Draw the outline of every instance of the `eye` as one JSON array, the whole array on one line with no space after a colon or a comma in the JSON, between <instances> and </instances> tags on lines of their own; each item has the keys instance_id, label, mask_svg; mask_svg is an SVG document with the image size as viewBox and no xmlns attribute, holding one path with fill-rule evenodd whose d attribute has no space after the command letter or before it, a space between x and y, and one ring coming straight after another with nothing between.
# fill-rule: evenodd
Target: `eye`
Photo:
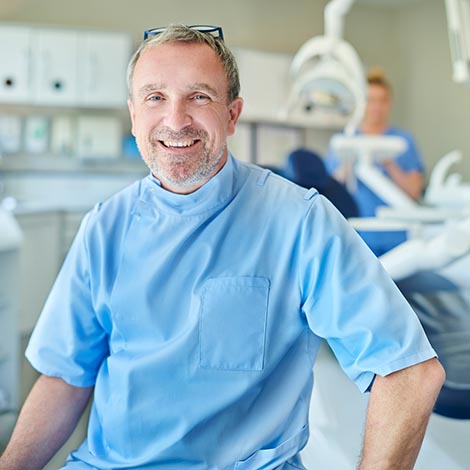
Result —
<instances>
[{"instance_id":1,"label":"eye","mask_svg":"<svg viewBox=\"0 0 470 470\"><path fill-rule=\"evenodd\" d=\"M201 94L197 94L193 97L195 101L207 101L211 99L206 95L202 94Z\"/></svg>"},{"instance_id":2,"label":"eye","mask_svg":"<svg viewBox=\"0 0 470 470\"><path fill-rule=\"evenodd\" d=\"M148 96L148 101L158 101L162 100L162 97L158 95L153 95L149 97Z\"/></svg>"}]
</instances>

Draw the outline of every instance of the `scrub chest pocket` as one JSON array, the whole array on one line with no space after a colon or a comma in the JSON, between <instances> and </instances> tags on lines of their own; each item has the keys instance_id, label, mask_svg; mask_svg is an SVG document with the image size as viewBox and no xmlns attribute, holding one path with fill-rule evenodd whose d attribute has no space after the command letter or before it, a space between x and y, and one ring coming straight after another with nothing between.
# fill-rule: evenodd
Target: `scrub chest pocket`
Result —
<instances>
[{"instance_id":1,"label":"scrub chest pocket","mask_svg":"<svg viewBox=\"0 0 470 470\"><path fill-rule=\"evenodd\" d=\"M200 353L200 367L205 368L226 370L259 371L263 370L265 349L267 314L270 283L268 278L260 277L225 277L209 279L203 287L201 302L199 339Z\"/></svg>"}]
</instances>

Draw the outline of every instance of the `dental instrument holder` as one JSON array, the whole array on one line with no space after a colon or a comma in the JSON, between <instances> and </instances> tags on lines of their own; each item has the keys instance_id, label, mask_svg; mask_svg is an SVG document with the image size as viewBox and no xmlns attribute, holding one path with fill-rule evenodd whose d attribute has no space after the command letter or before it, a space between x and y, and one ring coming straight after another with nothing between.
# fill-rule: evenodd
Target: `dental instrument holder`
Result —
<instances>
[{"instance_id":1,"label":"dental instrument holder","mask_svg":"<svg viewBox=\"0 0 470 470\"><path fill-rule=\"evenodd\" d=\"M331 141L332 149L344 163L346 167L353 168L346 176L346 184L350 190L355 188L357 178L390 206L396 208L412 208L417 206L416 202L407 195L398 187L373 164L392 159L407 149L407 142L399 136L357 135L350 136L342 134L334 135Z\"/></svg>"}]
</instances>

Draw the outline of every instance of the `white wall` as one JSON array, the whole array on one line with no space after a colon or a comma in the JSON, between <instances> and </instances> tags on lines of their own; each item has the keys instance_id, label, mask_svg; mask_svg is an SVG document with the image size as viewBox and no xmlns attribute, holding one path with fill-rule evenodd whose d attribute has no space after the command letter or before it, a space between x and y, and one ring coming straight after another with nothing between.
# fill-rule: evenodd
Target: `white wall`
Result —
<instances>
[{"instance_id":1,"label":"white wall","mask_svg":"<svg viewBox=\"0 0 470 470\"><path fill-rule=\"evenodd\" d=\"M403 75L403 99L401 103L401 113L404 125L413 131L416 136L429 167L433 165L439 157L457 147L463 151L464 159L458 168L464 175L465 180L470 180L470 85L457 84L452 81L452 72L444 0L426 0L401 11L397 19L397 28L396 32Z\"/></svg>"}]
</instances>

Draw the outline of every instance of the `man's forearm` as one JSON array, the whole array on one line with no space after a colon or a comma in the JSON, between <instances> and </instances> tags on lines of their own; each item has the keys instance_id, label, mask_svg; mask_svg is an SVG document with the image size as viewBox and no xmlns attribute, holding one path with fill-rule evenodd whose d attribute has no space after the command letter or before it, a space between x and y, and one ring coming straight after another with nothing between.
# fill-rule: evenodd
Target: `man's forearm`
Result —
<instances>
[{"instance_id":1,"label":"man's forearm","mask_svg":"<svg viewBox=\"0 0 470 470\"><path fill-rule=\"evenodd\" d=\"M36 470L43 467L47 463L66 441L73 431L89 399L92 389L91 387L84 388L74 387L68 384L61 379L45 376L41 376L35 384L22 409L10 441L0 460L0 469L5 470Z\"/></svg>"},{"instance_id":2,"label":"man's forearm","mask_svg":"<svg viewBox=\"0 0 470 470\"><path fill-rule=\"evenodd\" d=\"M432 409L445 377L442 367L436 358L383 377L377 377L372 388L369 404L364 441L363 453L359 470L412 470L417 458Z\"/></svg>"}]
</instances>

